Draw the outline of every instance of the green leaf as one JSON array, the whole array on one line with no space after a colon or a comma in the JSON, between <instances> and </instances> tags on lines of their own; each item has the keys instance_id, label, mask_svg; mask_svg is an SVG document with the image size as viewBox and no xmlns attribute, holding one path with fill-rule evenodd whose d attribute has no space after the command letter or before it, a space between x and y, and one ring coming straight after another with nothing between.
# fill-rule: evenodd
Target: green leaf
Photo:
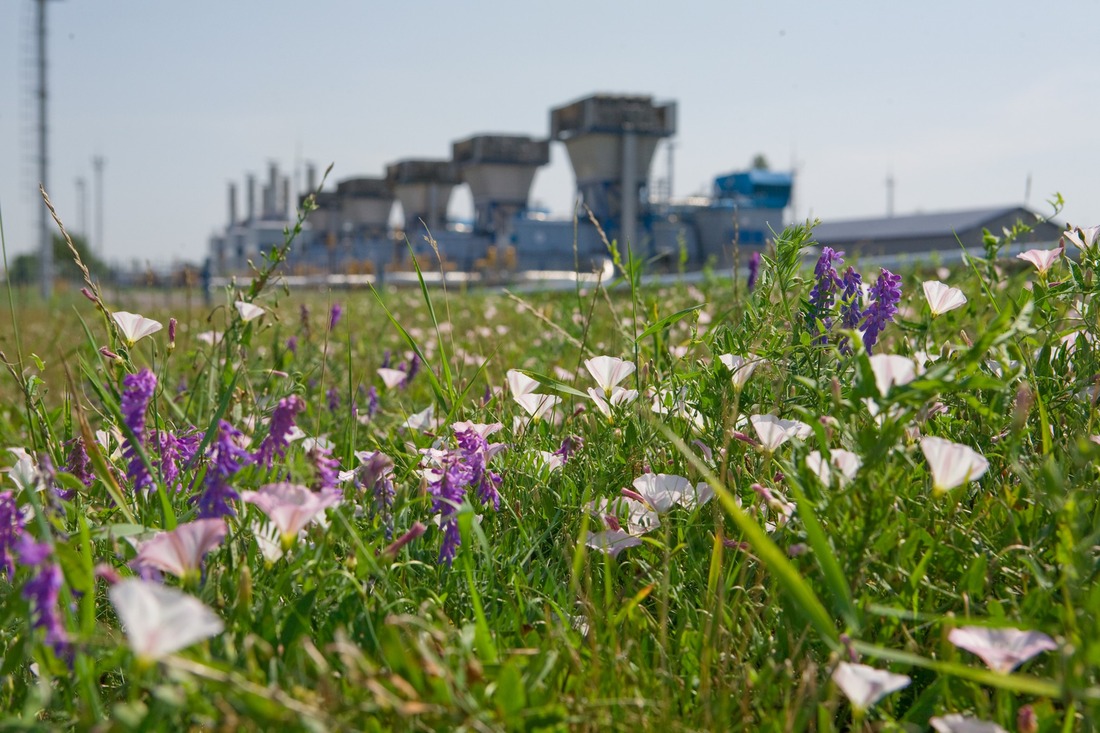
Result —
<instances>
[{"instance_id":1,"label":"green leaf","mask_svg":"<svg viewBox=\"0 0 1100 733\"><path fill-rule=\"evenodd\" d=\"M664 330L685 317L704 307L707 304L703 303L689 307L661 319L653 323L635 338L635 343L639 343L646 338Z\"/></svg>"}]
</instances>

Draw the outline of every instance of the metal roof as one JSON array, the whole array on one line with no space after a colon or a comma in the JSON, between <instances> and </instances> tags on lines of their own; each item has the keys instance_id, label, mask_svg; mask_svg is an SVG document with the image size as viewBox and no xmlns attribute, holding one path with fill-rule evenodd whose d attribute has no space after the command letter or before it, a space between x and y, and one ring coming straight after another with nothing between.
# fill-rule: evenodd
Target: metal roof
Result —
<instances>
[{"instance_id":1,"label":"metal roof","mask_svg":"<svg viewBox=\"0 0 1100 733\"><path fill-rule=\"evenodd\" d=\"M824 221L813 229L814 238L820 243L874 241L950 235L978 229L1002 217L1016 214L1026 222L1034 221L1033 213L1021 206L1002 206L1002 207L898 216L883 218Z\"/></svg>"}]
</instances>

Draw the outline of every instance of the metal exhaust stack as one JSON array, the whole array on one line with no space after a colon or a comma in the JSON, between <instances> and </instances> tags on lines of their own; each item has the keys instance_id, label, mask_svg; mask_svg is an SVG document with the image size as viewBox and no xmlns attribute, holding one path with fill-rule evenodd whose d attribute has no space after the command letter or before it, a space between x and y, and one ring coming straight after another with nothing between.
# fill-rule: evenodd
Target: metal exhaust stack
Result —
<instances>
[{"instance_id":1,"label":"metal exhaust stack","mask_svg":"<svg viewBox=\"0 0 1100 733\"><path fill-rule=\"evenodd\" d=\"M676 128L676 106L674 102L655 104L650 96L594 95L551 110L551 138L565 143L576 177L578 193L610 236L617 239L623 253L628 245L637 246L637 230L640 193L647 179L651 162L660 139L674 135Z\"/></svg>"},{"instance_id":2,"label":"metal exhaust stack","mask_svg":"<svg viewBox=\"0 0 1100 733\"><path fill-rule=\"evenodd\" d=\"M526 210L530 190L537 169L549 162L549 141L514 135L479 135L453 143L453 158L463 180L470 186L475 209L475 232L488 235L497 243L506 243L510 238L514 218Z\"/></svg>"}]
</instances>

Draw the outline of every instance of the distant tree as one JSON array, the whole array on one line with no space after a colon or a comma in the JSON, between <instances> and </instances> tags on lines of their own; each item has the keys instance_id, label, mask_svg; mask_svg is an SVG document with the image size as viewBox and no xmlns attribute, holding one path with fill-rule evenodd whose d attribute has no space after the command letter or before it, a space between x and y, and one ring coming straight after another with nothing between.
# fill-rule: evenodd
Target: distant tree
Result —
<instances>
[{"instance_id":1,"label":"distant tree","mask_svg":"<svg viewBox=\"0 0 1100 733\"><path fill-rule=\"evenodd\" d=\"M757 170L769 170L770 168L769 163L765 155L760 152L753 157L751 165L752 169Z\"/></svg>"},{"instance_id":2,"label":"distant tree","mask_svg":"<svg viewBox=\"0 0 1100 733\"><path fill-rule=\"evenodd\" d=\"M55 278L79 281L83 276L76 264L72 254L61 235L54 235L52 241ZM10 263L9 274L10 283L18 285L27 285L37 282L39 270L39 256L36 252L16 256ZM91 252L84 237L77 235L72 237L74 246L93 277L109 278L111 274L107 265Z\"/></svg>"}]
</instances>

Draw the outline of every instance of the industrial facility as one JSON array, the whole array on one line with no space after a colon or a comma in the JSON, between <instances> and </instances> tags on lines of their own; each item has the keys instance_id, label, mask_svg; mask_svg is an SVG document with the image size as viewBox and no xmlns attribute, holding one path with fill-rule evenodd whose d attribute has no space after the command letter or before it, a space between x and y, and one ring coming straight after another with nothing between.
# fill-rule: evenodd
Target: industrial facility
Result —
<instances>
[{"instance_id":1,"label":"industrial facility","mask_svg":"<svg viewBox=\"0 0 1100 733\"><path fill-rule=\"evenodd\" d=\"M674 102L656 103L651 96L599 95L587 97L550 110L548 138L499 134L479 134L453 142L451 159L404 158L389 164L381 177L350 177L317 194L317 207L289 255L287 275L368 275L382 281L387 273L413 270L413 257L430 267L498 279L520 271L589 271L603 269L611 256L606 241L648 262L652 270L731 265L736 252L762 248L772 232L782 230L793 184L791 173L755 169L716 176L711 196L679 201L655 193L649 171L660 142L676 133L677 106ZM228 226L210 239L210 260L214 274L241 274L269 248L281 244L292 215L289 179L272 164L261 190L253 174L245 180L243 216L238 207L238 185L230 184ZM564 143L574 172L578 199L592 214L599 227L584 216L557 220L529 208L530 190L537 171L550 161L550 144ZM451 191L461 184L469 186L474 208L472 225L460 225L446 220ZM315 191L316 172L308 168L304 190ZM401 206L400 225L391 228L391 213L396 202Z\"/></svg>"}]
</instances>

